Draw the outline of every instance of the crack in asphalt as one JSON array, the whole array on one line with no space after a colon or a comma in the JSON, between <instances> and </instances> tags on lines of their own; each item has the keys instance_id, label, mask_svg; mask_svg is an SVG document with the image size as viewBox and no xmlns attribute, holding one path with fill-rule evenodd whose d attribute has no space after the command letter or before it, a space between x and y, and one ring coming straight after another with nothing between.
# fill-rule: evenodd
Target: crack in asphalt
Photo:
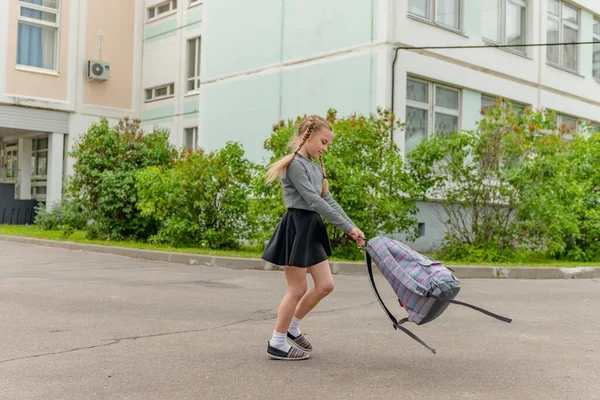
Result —
<instances>
[{"instance_id":1,"label":"crack in asphalt","mask_svg":"<svg viewBox=\"0 0 600 400\"><path fill-rule=\"evenodd\" d=\"M275 319L277 315L275 312L274 314L265 316L244 319L217 326L208 328L204 328L160 333L154 334L135 336L112 339L103 339L110 341L109 343L93 345L91 346L81 347L55 352L12 358L13 359L0 360L0 364L3 364L15 361L58 355L73 352L111 346L124 341L159 337L173 335L191 333L210 331L248 322L255 321L265 321ZM372 301L370 302L354 306L338 308L330 310L318 311L313 311L314 314L323 314L369 306L377 301ZM257 312L263 312L266 310L258 310Z\"/></svg>"}]
</instances>

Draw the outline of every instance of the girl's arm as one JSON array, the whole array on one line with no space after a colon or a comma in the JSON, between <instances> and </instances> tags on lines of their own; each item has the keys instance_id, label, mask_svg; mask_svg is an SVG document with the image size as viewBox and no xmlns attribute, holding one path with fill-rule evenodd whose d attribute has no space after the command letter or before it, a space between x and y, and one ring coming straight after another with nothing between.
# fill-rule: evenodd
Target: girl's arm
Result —
<instances>
[{"instance_id":1,"label":"girl's arm","mask_svg":"<svg viewBox=\"0 0 600 400\"><path fill-rule=\"evenodd\" d=\"M339 213L326 201L315 190L309 180L307 172L304 166L299 162L295 160L287 167L286 175L299 193L313 210L317 212L328 221L348 234L354 227L350 222Z\"/></svg>"},{"instance_id":2,"label":"girl's arm","mask_svg":"<svg viewBox=\"0 0 600 400\"><path fill-rule=\"evenodd\" d=\"M351 220L341 207L334 199L329 191L327 191L323 197L326 202L339 214L347 221L354 226L355 226L354 222Z\"/></svg>"}]
</instances>

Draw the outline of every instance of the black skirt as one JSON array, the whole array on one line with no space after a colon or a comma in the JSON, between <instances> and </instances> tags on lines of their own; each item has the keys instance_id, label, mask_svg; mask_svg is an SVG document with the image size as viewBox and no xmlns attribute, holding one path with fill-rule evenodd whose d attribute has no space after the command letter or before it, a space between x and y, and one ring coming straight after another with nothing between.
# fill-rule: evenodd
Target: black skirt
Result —
<instances>
[{"instance_id":1,"label":"black skirt","mask_svg":"<svg viewBox=\"0 0 600 400\"><path fill-rule=\"evenodd\" d=\"M284 266L292 266L306 268L317 264L328 259L331 254L331 247L326 228L322 218L317 212L306 210L289 208L279 223L261 258L275 265Z\"/></svg>"}]
</instances>

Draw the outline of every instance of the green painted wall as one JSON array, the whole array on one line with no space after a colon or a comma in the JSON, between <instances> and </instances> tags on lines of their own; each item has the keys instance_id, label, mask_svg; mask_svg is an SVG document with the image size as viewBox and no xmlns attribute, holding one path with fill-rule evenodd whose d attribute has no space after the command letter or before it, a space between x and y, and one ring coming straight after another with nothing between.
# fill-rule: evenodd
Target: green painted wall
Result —
<instances>
[{"instance_id":1,"label":"green painted wall","mask_svg":"<svg viewBox=\"0 0 600 400\"><path fill-rule=\"evenodd\" d=\"M486 0L465 0L464 2L465 24L464 29L466 35L472 38L480 38L482 30L481 24L482 8L482 4Z\"/></svg>"},{"instance_id":2,"label":"green painted wall","mask_svg":"<svg viewBox=\"0 0 600 400\"><path fill-rule=\"evenodd\" d=\"M280 77L278 72L264 75L256 75L243 79L235 80L206 86L204 100L202 104L203 111L202 147L209 151L215 150L222 147L229 141L237 141L242 144L247 156L254 161L260 161L267 154L263 148L263 142L270 135L273 124L279 120L279 105Z\"/></svg>"},{"instance_id":3,"label":"green painted wall","mask_svg":"<svg viewBox=\"0 0 600 400\"><path fill-rule=\"evenodd\" d=\"M142 125L151 125L172 122L174 121L174 114L175 114L173 105L158 107L144 110L142 114Z\"/></svg>"},{"instance_id":4,"label":"green painted wall","mask_svg":"<svg viewBox=\"0 0 600 400\"><path fill-rule=\"evenodd\" d=\"M204 56L207 61L203 73L203 80L209 80L219 76L223 76L253 69L280 62L281 58L281 28L282 0L218 0L208 1L204 4L208 17L204 23L206 35L203 39Z\"/></svg>"},{"instance_id":5,"label":"green painted wall","mask_svg":"<svg viewBox=\"0 0 600 400\"><path fill-rule=\"evenodd\" d=\"M166 38L175 36L177 27L177 22L175 18L173 18L161 23L160 23L146 27L144 31L144 42L149 43L165 39Z\"/></svg>"},{"instance_id":6,"label":"green painted wall","mask_svg":"<svg viewBox=\"0 0 600 400\"><path fill-rule=\"evenodd\" d=\"M355 112L360 113L368 113L375 110L374 98L375 94L374 80L370 78L375 72L376 54L366 54L309 65L303 67L285 70L282 75L282 119L292 118L301 113L315 113L324 115L329 108L336 108L340 115L347 115Z\"/></svg>"},{"instance_id":7,"label":"green painted wall","mask_svg":"<svg viewBox=\"0 0 600 400\"><path fill-rule=\"evenodd\" d=\"M476 124L481 118L481 93L474 91L466 89L462 89L462 111L461 130L473 130L476 128Z\"/></svg>"},{"instance_id":8,"label":"green painted wall","mask_svg":"<svg viewBox=\"0 0 600 400\"><path fill-rule=\"evenodd\" d=\"M281 119L294 118L299 115L313 113L324 115L329 108L336 108L341 116L356 113L366 114L375 110L374 89L375 55L367 54L299 67L269 74L251 76L219 83L206 85L203 100L203 121L202 146L208 150L214 150L225 145L227 141L238 141L242 143L250 159L260 163L267 155L263 148L263 143L270 135L272 126Z\"/></svg>"},{"instance_id":9,"label":"green painted wall","mask_svg":"<svg viewBox=\"0 0 600 400\"><path fill-rule=\"evenodd\" d=\"M580 73L588 77L593 77L593 46L589 45L579 45L580 53ZM593 41L593 29L594 15L586 10L581 10L581 41Z\"/></svg>"},{"instance_id":10,"label":"green painted wall","mask_svg":"<svg viewBox=\"0 0 600 400\"><path fill-rule=\"evenodd\" d=\"M372 27L376 22L372 17L372 0L284 0L284 9L283 59L286 60L308 57L312 55L332 51L338 49L353 47L357 45L371 43Z\"/></svg>"},{"instance_id":11,"label":"green painted wall","mask_svg":"<svg viewBox=\"0 0 600 400\"><path fill-rule=\"evenodd\" d=\"M189 101L184 103L183 116L184 119L189 119L198 118L198 115L199 105L198 101Z\"/></svg>"},{"instance_id":12,"label":"green painted wall","mask_svg":"<svg viewBox=\"0 0 600 400\"><path fill-rule=\"evenodd\" d=\"M202 19L202 11L200 10L195 10L187 13L186 18L186 30L188 30L200 28Z\"/></svg>"},{"instance_id":13,"label":"green painted wall","mask_svg":"<svg viewBox=\"0 0 600 400\"><path fill-rule=\"evenodd\" d=\"M370 43L377 29L377 14L378 0L236 0L206 1L206 14L211 16L204 21L206 34L203 40L204 55L207 60L203 79L208 80L279 63Z\"/></svg>"}]
</instances>

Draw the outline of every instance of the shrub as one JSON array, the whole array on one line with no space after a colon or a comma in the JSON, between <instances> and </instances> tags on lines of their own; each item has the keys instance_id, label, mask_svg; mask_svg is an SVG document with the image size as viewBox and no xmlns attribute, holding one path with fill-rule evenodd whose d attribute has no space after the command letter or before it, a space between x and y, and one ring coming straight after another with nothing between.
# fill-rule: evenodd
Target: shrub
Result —
<instances>
[{"instance_id":1,"label":"shrub","mask_svg":"<svg viewBox=\"0 0 600 400\"><path fill-rule=\"evenodd\" d=\"M102 119L99 124L93 124L75 145L71 155L75 158L74 173L67 186L67 191L70 197L79 199L86 213L93 222L89 228L89 236L115 239L145 239L157 232L156 220L141 215L137 207L136 178L136 171L152 166L168 166L177 153L170 145L168 131L158 130L146 134L140 129L138 120L131 121L126 118L115 127L111 127L106 119Z\"/></svg>"},{"instance_id":2,"label":"shrub","mask_svg":"<svg viewBox=\"0 0 600 400\"><path fill-rule=\"evenodd\" d=\"M152 241L179 246L197 246L215 248L237 248L248 233L249 189L253 165L244 157L244 151L238 143L228 143L224 149L209 153L202 151L182 153L171 169L156 167L150 167L138 173L138 208L141 212L142 217L154 220L159 226L157 234L152 237Z\"/></svg>"},{"instance_id":3,"label":"shrub","mask_svg":"<svg viewBox=\"0 0 600 400\"><path fill-rule=\"evenodd\" d=\"M64 200L61 202L53 204L49 210L44 203L39 203L36 209L36 215L34 223L38 225L43 229L48 230L63 230L63 237L68 237L76 230L80 230L84 228L88 219L83 211L82 204L76 200Z\"/></svg>"},{"instance_id":4,"label":"shrub","mask_svg":"<svg viewBox=\"0 0 600 400\"><path fill-rule=\"evenodd\" d=\"M531 112L517 113L512 107L500 103L485 114L475 130L437 136L423 143L408 156L412 176L428 194L427 199L441 198L445 214L441 219L447 229L443 250L448 258L471 260L486 258L490 261L502 261L508 250L524 249L543 250L557 257L569 257L573 259L588 259L597 253L600 229L598 221L600 198L598 165L600 160L600 141L597 135L588 138L555 125L553 112Z\"/></svg>"}]
</instances>

